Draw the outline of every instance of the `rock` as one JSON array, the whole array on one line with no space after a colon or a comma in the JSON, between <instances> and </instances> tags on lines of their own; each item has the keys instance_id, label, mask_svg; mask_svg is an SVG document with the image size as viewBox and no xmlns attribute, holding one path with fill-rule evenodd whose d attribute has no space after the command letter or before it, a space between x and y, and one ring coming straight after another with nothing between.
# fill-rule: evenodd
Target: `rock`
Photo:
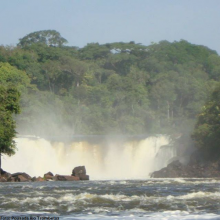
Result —
<instances>
[{"instance_id":1,"label":"rock","mask_svg":"<svg viewBox=\"0 0 220 220\"><path fill-rule=\"evenodd\" d=\"M37 182L41 182L45 181L44 178L43 178L39 176L40 177L37 177L35 181Z\"/></svg>"},{"instance_id":2,"label":"rock","mask_svg":"<svg viewBox=\"0 0 220 220\"><path fill-rule=\"evenodd\" d=\"M72 176L78 176L78 178L80 174L82 174L86 175L86 171L85 166L77 166L79 167L75 167L72 171Z\"/></svg>"},{"instance_id":3,"label":"rock","mask_svg":"<svg viewBox=\"0 0 220 220\"><path fill-rule=\"evenodd\" d=\"M153 172L151 175L152 178L164 178L168 177L170 178L179 177L179 175L183 173L183 169L182 164L178 161L174 161L170 163L167 167L162 169L158 171Z\"/></svg>"},{"instance_id":4,"label":"rock","mask_svg":"<svg viewBox=\"0 0 220 220\"><path fill-rule=\"evenodd\" d=\"M81 174L79 176L80 181L81 180L89 180L89 175Z\"/></svg>"},{"instance_id":5,"label":"rock","mask_svg":"<svg viewBox=\"0 0 220 220\"><path fill-rule=\"evenodd\" d=\"M86 175L86 171L85 166L77 166L79 167L75 167L72 171L72 176L80 177L78 178L81 180L89 180L89 175Z\"/></svg>"},{"instance_id":6,"label":"rock","mask_svg":"<svg viewBox=\"0 0 220 220\"><path fill-rule=\"evenodd\" d=\"M58 181L74 181L85 180L89 180L89 175L86 175L86 171L85 166L77 166L79 167L75 167L72 171L72 175L58 175L58 174L54 176L52 172L47 172L49 173L44 174L44 178L40 177L40 176L36 178L36 177L31 178L28 174L23 172L19 172L11 174L1 169L0 172L1 172L0 181L1 182L27 182L34 181L32 182L53 181L51 180Z\"/></svg>"},{"instance_id":7,"label":"rock","mask_svg":"<svg viewBox=\"0 0 220 220\"><path fill-rule=\"evenodd\" d=\"M53 173L49 172L45 174L44 175L44 179L48 181L48 180L52 180L54 176Z\"/></svg>"},{"instance_id":8,"label":"rock","mask_svg":"<svg viewBox=\"0 0 220 220\"><path fill-rule=\"evenodd\" d=\"M6 178L1 176L0 178L0 182L7 182L7 179Z\"/></svg>"},{"instance_id":9,"label":"rock","mask_svg":"<svg viewBox=\"0 0 220 220\"><path fill-rule=\"evenodd\" d=\"M30 179L32 180L30 181L35 182L37 178L35 176Z\"/></svg>"},{"instance_id":10,"label":"rock","mask_svg":"<svg viewBox=\"0 0 220 220\"><path fill-rule=\"evenodd\" d=\"M13 177L16 183L17 182L26 182L31 181L31 177L27 174L26 173L18 172L19 173L15 173L10 176Z\"/></svg>"},{"instance_id":11,"label":"rock","mask_svg":"<svg viewBox=\"0 0 220 220\"><path fill-rule=\"evenodd\" d=\"M32 179L29 179L22 175L18 175L17 178L18 179L14 178L16 179L14 180L18 180L18 182L28 182ZM12 178L13 178L13 177L12 176Z\"/></svg>"},{"instance_id":12,"label":"rock","mask_svg":"<svg viewBox=\"0 0 220 220\"><path fill-rule=\"evenodd\" d=\"M190 160L190 162L186 165L181 164L179 161L175 161L171 163L166 167L158 171L153 172L151 175L152 178L213 178L220 177L219 165L219 161L211 162L204 162L201 160Z\"/></svg>"},{"instance_id":13,"label":"rock","mask_svg":"<svg viewBox=\"0 0 220 220\"><path fill-rule=\"evenodd\" d=\"M15 182L15 178L11 176L10 175L7 179L7 182Z\"/></svg>"},{"instance_id":14,"label":"rock","mask_svg":"<svg viewBox=\"0 0 220 220\"><path fill-rule=\"evenodd\" d=\"M53 179L53 180L58 181L78 181L79 179L79 177L75 176L61 175L56 174L54 178Z\"/></svg>"},{"instance_id":15,"label":"rock","mask_svg":"<svg viewBox=\"0 0 220 220\"><path fill-rule=\"evenodd\" d=\"M7 172L2 169L0 171L1 173L1 177L5 177L7 180L11 175L11 174Z\"/></svg>"},{"instance_id":16,"label":"rock","mask_svg":"<svg viewBox=\"0 0 220 220\"><path fill-rule=\"evenodd\" d=\"M5 174L6 173L8 173L2 169L0 169L0 172L1 176Z\"/></svg>"},{"instance_id":17,"label":"rock","mask_svg":"<svg viewBox=\"0 0 220 220\"><path fill-rule=\"evenodd\" d=\"M66 175L63 177L67 180L65 181L76 181L80 180L80 178L76 176L70 176Z\"/></svg>"}]
</instances>

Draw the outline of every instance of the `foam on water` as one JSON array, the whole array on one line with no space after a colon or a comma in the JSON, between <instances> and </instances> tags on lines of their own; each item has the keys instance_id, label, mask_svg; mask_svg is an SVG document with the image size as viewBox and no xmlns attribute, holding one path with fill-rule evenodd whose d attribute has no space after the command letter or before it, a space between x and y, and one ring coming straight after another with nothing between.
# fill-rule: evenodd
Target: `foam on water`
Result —
<instances>
[{"instance_id":1,"label":"foam on water","mask_svg":"<svg viewBox=\"0 0 220 220\"><path fill-rule=\"evenodd\" d=\"M0 198L1 202L0 215L22 215L38 213L38 215L56 216L62 219L154 219L166 219L170 220L183 219L220 219L220 196L219 185L213 180L202 179L198 185L192 183L200 180L192 180L176 181L173 179L166 180L161 179L159 180L146 180L106 181L93 181L77 182L60 182L28 183L4 183L0 191ZM167 182L163 184L158 184L161 182Z\"/></svg>"}]
</instances>

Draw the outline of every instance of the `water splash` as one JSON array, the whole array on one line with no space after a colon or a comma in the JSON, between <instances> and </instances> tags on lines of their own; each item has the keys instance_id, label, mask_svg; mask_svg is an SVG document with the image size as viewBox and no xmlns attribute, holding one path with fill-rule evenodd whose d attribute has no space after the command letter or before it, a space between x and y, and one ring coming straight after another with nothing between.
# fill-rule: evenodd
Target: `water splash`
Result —
<instances>
[{"instance_id":1,"label":"water splash","mask_svg":"<svg viewBox=\"0 0 220 220\"><path fill-rule=\"evenodd\" d=\"M153 137L149 137L145 139L137 141L132 141L106 140L105 142L95 143L91 143L84 141L78 141L66 143L62 142L51 142L42 138L37 139L25 138L18 138L16 139L18 151L14 156L10 157L4 156L2 165L5 170L12 173L15 172L25 172L32 176L38 176L50 171L56 174L63 174L70 175L72 170L75 166L86 165L87 172L90 176L90 179L137 179L148 178L150 173L167 165L167 163L175 154L173 149L169 148L165 155L160 157L159 161L154 159L162 146L169 144L170 141L168 136L162 135Z\"/></svg>"}]
</instances>

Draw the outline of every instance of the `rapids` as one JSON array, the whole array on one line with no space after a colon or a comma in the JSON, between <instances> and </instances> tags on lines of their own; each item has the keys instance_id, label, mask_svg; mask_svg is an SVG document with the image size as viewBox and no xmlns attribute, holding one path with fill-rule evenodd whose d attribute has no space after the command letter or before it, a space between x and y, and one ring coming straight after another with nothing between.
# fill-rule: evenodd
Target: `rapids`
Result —
<instances>
[{"instance_id":1,"label":"rapids","mask_svg":"<svg viewBox=\"0 0 220 220\"><path fill-rule=\"evenodd\" d=\"M220 180L210 179L147 179L143 180L119 180L70 182L44 182L22 183L0 183L0 217L14 217L13 219L20 217L27 217L38 220L39 216L44 217L58 217L61 219L113 219L121 219L125 220L142 219L164 220L191 219L220 219L220 189L219 191Z\"/></svg>"},{"instance_id":2,"label":"rapids","mask_svg":"<svg viewBox=\"0 0 220 220\"><path fill-rule=\"evenodd\" d=\"M115 138L115 140L109 138L105 138L97 141L85 140L74 140L63 142L55 140L51 141L41 138L18 138L15 140L17 143L17 151L15 155L11 157L4 156L2 160L2 165L3 169L10 173L19 172L25 172L32 176L40 176L49 171L53 172L55 174L63 174L70 175L74 167L84 165L86 166L87 172L92 180L109 179L139 179L149 177L150 173L167 165L168 161L175 156L175 149L169 147L164 152L164 149L160 152L161 147L169 144L170 140L168 136L163 135L159 135L146 138L134 140Z\"/></svg>"}]
</instances>

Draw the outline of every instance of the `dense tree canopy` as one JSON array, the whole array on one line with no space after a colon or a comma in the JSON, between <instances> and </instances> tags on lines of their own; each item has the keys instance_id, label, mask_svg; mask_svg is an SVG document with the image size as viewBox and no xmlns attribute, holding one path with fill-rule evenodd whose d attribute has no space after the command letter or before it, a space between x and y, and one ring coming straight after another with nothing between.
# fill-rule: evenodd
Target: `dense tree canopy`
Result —
<instances>
[{"instance_id":1,"label":"dense tree canopy","mask_svg":"<svg viewBox=\"0 0 220 220\"><path fill-rule=\"evenodd\" d=\"M14 154L15 152L15 143L14 139L16 135L16 129L15 131L16 125L15 121L13 118L13 114L17 114L20 112L19 101L20 94L16 88L12 87L7 87L1 84L0 85L0 104L1 102L0 109L0 171L1 169L1 158L2 154L5 154L10 156Z\"/></svg>"},{"instance_id":2,"label":"dense tree canopy","mask_svg":"<svg viewBox=\"0 0 220 220\"><path fill-rule=\"evenodd\" d=\"M103 44L91 43L82 48L63 46L67 41L56 31L39 31L29 34L20 40L17 48L0 46L0 60L5 77L0 80L16 82L21 92L21 102L22 114L16 117L19 132L43 135L54 134L104 134L113 133L120 134L166 133L191 131L197 116L200 112L202 107L217 84L220 76L220 58L217 53L204 46L195 45L183 40L176 42L163 41L146 46L132 42L119 42Z\"/></svg>"},{"instance_id":3,"label":"dense tree canopy","mask_svg":"<svg viewBox=\"0 0 220 220\"><path fill-rule=\"evenodd\" d=\"M26 47L36 43L43 44L50 46L61 46L66 43L67 43L67 40L60 35L60 33L54 30L45 30L43 31L39 31L31 33L27 35L19 40L20 41L18 45L22 47Z\"/></svg>"},{"instance_id":4,"label":"dense tree canopy","mask_svg":"<svg viewBox=\"0 0 220 220\"><path fill-rule=\"evenodd\" d=\"M218 85L205 105L203 106L202 111L199 115L195 130L192 136L193 138L196 142L197 147L200 148L206 158L219 159L220 157L220 85Z\"/></svg>"}]
</instances>

